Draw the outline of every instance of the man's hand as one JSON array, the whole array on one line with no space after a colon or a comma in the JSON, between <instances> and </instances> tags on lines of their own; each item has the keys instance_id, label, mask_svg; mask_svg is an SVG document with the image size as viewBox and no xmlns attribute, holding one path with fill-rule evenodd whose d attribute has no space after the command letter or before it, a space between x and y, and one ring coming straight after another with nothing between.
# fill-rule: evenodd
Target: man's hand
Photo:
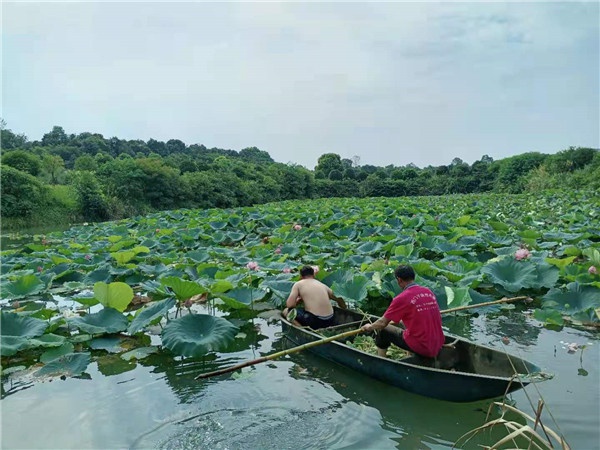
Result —
<instances>
[{"instance_id":1,"label":"man's hand","mask_svg":"<svg viewBox=\"0 0 600 450\"><path fill-rule=\"evenodd\" d=\"M364 331L362 332L368 332L373 331L373 327L372 324L364 324L361 329Z\"/></svg>"}]
</instances>

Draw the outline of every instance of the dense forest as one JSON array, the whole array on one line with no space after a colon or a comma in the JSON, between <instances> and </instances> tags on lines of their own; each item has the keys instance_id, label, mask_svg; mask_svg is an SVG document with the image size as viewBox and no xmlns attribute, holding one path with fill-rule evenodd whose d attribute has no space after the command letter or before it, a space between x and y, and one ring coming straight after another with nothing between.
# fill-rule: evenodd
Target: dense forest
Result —
<instances>
[{"instance_id":1,"label":"dense forest","mask_svg":"<svg viewBox=\"0 0 600 450\"><path fill-rule=\"evenodd\" d=\"M275 162L268 153L255 147L245 148L239 151L205 147L197 144L187 145L180 140L124 140L93 133L67 134L62 127L56 126L39 141L31 141L3 126L1 130L1 214L4 230L27 226L110 220L162 210L181 208L228 208L284 200L329 197L389 197L493 192L512 193L535 192L545 189L600 189L600 153L598 149L571 147L552 155L530 152L495 161L487 155L470 165L457 157L448 165L418 167L414 165L377 167L372 165L360 165L358 159L347 159L333 153L323 153L313 171L298 165Z\"/></svg>"}]
</instances>

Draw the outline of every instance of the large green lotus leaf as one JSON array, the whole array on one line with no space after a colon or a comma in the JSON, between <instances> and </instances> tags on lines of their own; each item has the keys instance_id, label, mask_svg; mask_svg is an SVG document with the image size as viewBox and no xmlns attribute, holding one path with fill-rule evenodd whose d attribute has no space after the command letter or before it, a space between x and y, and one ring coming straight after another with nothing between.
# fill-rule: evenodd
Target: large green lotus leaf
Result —
<instances>
[{"instance_id":1,"label":"large green lotus leaf","mask_svg":"<svg viewBox=\"0 0 600 450\"><path fill-rule=\"evenodd\" d=\"M101 337L92 339L89 343L89 347L94 350L102 350L106 351L110 353L123 353L126 349L122 347L123 339L118 336L108 336L106 337Z\"/></svg>"},{"instance_id":2,"label":"large green lotus leaf","mask_svg":"<svg viewBox=\"0 0 600 450\"><path fill-rule=\"evenodd\" d=\"M139 310L136 314L127 331L130 334L134 334L141 330L156 319L167 314L168 311L176 305L175 299L171 298L167 298L167 299L152 303Z\"/></svg>"},{"instance_id":3,"label":"large green lotus leaf","mask_svg":"<svg viewBox=\"0 0 600 450\"><path fill-rule=\"evenodd\" d=\"M409 244L401 245L396 246L394 250L394 255L397 256L409 257L413 252L414 250L414 244L410 243Z\"/></svg>"},{"instance_id":4,"label":"large green lotus leaf","mask_svg":"<svg viewBox=\"0 0 600 450\"><path fill-rule=\"evenodd\" d=\"M112 275L110 269L107 265L102 265L91 272L87 274L84 280L87 283L91 284L97 282L108 282L112 279Z\"/></svg>"},{"instance_id":5,"label":"large green lotus leaf","mask_svg":"<svg viewBox=\"0 0 600 450\"><path fill-rule=\"evenodd\" d=\"M591 308L594 309L600 307L600 291L597 287L582 285L575 282L567 284L567 290L556 289L551 289L542 299L542 303L543 307L554 308L572 313L574 312L585 311Z\"/></svg>"},{"instance_id":6,"label":"large green lotus leaf","mask_svg":"<svg viewBox=\"0 0 600 450\"><path fill-rule=\"evenodd\" d=\"M571 256L569 257L560 259L556 258L545 258L546 262L555 266L559 268L559 269L563 269L568 265L572 263L576 258L576 256Z\"/></svg>"},{"instance_id":7,"label":"large green lotus leaf","mask_svg":"<svg viewBox=\"0 0 600 450\"><path fill-rule=\"evenodd\" d=\"M353 273L348 270L338 270L328 274L319 279L326 285L331 287L335 283L345 283L350 281L353 277Z\"/></svg>"},{"instance_id":8,"label":"large green lotus leaf","mask_svg":"<svg viewBox=\"0 0 600 450\"><path fill-rule=\"evenodd\" d=\"M61 375L70 376L75 376L79 375L85 371L90 362L90 353L70 353L59 357L51 361L43 367L33 374L37 377L42 376L57 376Z\"/></svg>"},{"instance_id":9,"label":"large green lotus leaf","mask_svg":"<svg viewBox=\"0 0 600 450\"><path fill-rule=\"evenodd\" d=\"M53 348L44 352L40 357L40 362L46 364L53 360L65 355L74 351L74 345L70 342L64 342L61 346Z\"/></svg>"},{"instance_id":10,"label":"large green lotus leaf","mask_svg":"<svg viewBox=\"0 0 600 450\"><path fill-rule=\"evenodd\" d=\"M248 306L255 302L262 300L266 296L267 292L263 289L245 287L241 287L229 291L225 294L220 294L219 297L226 301L226 298L232 299L241 304L245 306Z\"/></svg>"},{"instance_id":11,"label":"large green lotus leaf","mask_svg":"<svg viewBox=\"0 0 600 450\"><path fill-rule=\"evenodd\" d=\"M547 232L549 233L544 233L543 238L548 241L553 240L571 242L580 240L583 236L581 234L577 234L560 232Z\"/></svg>"},{"instance_id":12,"label":"large green lotus leaf","mask_svg":"<svg viewBox=\"0 0 600 450\"><path fill-rule=\"evenodd\" d=\"M40 336L44 333L48 326L48 322L38 319L20 315L15 313L5 312L0 313L0 334L3 336L9 336L29 338Z\"/></svg>"},{"instance_id":13,"label":"large green lotus leaf","mask_svg":"<svg viewBox=\"0 0 600 450\"><path fill-rule=\"evenodd\" d=\"M214 294L219 293L227 292L235 287L233 283L229 280L218 280L210 284L210 292Z\"/></svg>"},{"instance_id":14,"label":"large green lotus leaf","mask_svg":"<svg viewBox=\"0 0 600 450\"><path fill-rule=\"evenodd\" d=\"M178 277L163 277L160 281L163 286L170 287L173 291L179 301L183 301L188 299L196 295L201 294L207 292L206 288L202 286L195 282L191 281L184 280Z\"/></svg>"},{"instance_id":15,"label":"large green lotus leaf","mask_svg":"<svg viewBox=\"0 0 600 450\"><path fill-rule=\"evenodd\" d=\"M486 274L491 281L500 285L509 292L516 292L527 287L533 286L537 281L537 275L535 265L527 261L518 261L513 258L507 257L486 265L482 269L482 273Z\"/></svg>"},{"instance_id":16,"label":"large green lotus leaf","mask_svg":"<svg viewBox=\"0 0 600 450\"><path fill-rule=\"evenodd\" d=\"M275 304L278 307L283 305L287 299L289 295L294 284L294 282L287 280L267 280L269 281L264 281L261 285L262 288L267 288L273 293L272 300Z\"/></svg>"},{"instance_id":17,"label":"large green lotus leaf","mask_svg":"<svg viewBox=\"0 0 600 450\"><path fill-rule=\"evenodd\" d=\"M30 338L28 342L28 348L44 347L45 348L59 347L65 343L66 337L54 334L46 334L34 338Z\"/></svg>"},{"instance_id":18,"label":"large green lotus leaf","mask_svg":"<svg viewBox=\"0 0 600 450\"><path fill-rule=\"evenodd\" d=\"M12 356L20 351L28 348L28 338L20 336L0 336L0 355L4 357L8 356Z\"/></svg>"},{"instance_id":19,"label":"large green lotus leaf","mask_svg":"<svg viewBox=\"0 0 600 450\"><path fill-rule=\"evenodd\" d=\"M433 250L443 254L456 255L461 255L467 253L469 249L460 245L449 243L451 242L440 242L434 246Z\"/></svg>"},{"instance_id":20,"label":"large green lotus leaf","mask_svg":"<svg viewBox=\"0 0 600 450\"><path fill-rule=\"evenodd\" d=\"M343 298L348 301L353 301L360 305L366 300L368 293L368 288L373 285L373 281L362 275L356 275L351 281L342 283L334 282L332 289L336 295Z\"/></svg>"},{"instance_id":21,"label":"large green lotus leaf","mask_svg":"<svg viewBox=\"0 0 600 450\"><path fill-rule=\"evenodd\" d=\"M362 244L355 249L355 251L361 254L366 255L372 255L376 253L381 249L383 245L379 242L370 241Z\"/></svg>"},{"instance_id":22,"label":"large green lotus leaf","mask_svg":"<svg viewBox=\"0 0 600 450\"><path fill-rule=\"evenodd\" d=\"M550 288L554 287L558 280L560 272L558 268L541 260L540 262L536 261L535 267L535 271L536 279L529 287L539 289L543 287Z\"/></svg>"},{"instance_id":23,"label":"large green lotus leaf","mask_svg":"<svg viewBox=\"0 0 600 450\"><path fill-rule=\"evenodd\" d=\"M582 252L584 256L586 256L591 261L593 265L597 266L597 268L600 268L600 252L598 249L592 248L587 248Z\"/></svg>"},{"instance_id":24,"label":"large green lotus leaf","mask_svg":"<svg viewBox=\"0 0 600 450\"><path fill-rule=\"evenodd\" d=\"M429 261L425 260L420 260L414 262L411 264L416 274L423 276L431 277L435 277L440 272L439 268L435 267L433 263Z\"/></svg>"},{"instance_id":25,"label":"large green lotus leaf","mask_svg":"<svg viewBox=\"0 0 600 450\"><path fill-rule=\"evenodd\" d=\"M133 251L122 251L120 252L110 253L111 257L112 257L116 260L119 265L123 265L127 263L133 259L136 255L137 254Z\"/></svg>"},{"instance_id":26,"label":"large green lotus leaf","mask_svg":"<svg viewBox=\"0 0 600 450\"><path fill-rule=\"evenodd\" d=\"M91 335L117 333L123 331L128 327L128 319L121 313L115 309L106 307L98 313L89 314L85 316L72 319L68 322L81 330Z\"/></svg>"},{"instance_id":27,"label":"large green lotus leaf","mask_svg":"<svg viewBox=\"0 0 600 450\"><path fill-rule=\"evenodd\" d=\"M224 349L234 338L238 332L238 328L225 319L218 317L202 314L190 314L183 317L171 321L166 325L161 334L163 346L167 348L177 355L192 357L201 356L207 353Z\"/></svg>"},{"instance_id":28,"label":"large green lotus leaf","mask_svg":"<svg viewBox=\"0 0 600 450\"><path fill-rule=\"evenodd\" d=\"M40 293L46 289L46 285L38 276L31 274L19 276L15 281L3 282L1 284L1 298L9 298L16 299L25 297Z\"/></svg>"},{"instance_id":29,"label":"large green lotus leaf","mask_svg":"<svg viewBox=\"0 0 600 450\"><path fill-rule=\"evenodd\" d=\"M206 251L202 250L194 250L187 253L186 256L196 262L199 263L205 262L209 260L210 256Z\"/></svg>"},{"instance_id":30,"label":"large green lotus leaf","mask_svg":"<svg viewBox=\"0 0 600 450\"><path fill-rule=\"evenodd\" d=\"M470 294L470 288L461 288L445 286L444 288L446 293L447 299L447 307L452 308L463 306L470 304L472 300Z\"/></svg>"},{"instance_id":31,"label":"large green lotus leaf","mask_svg":"<svg viewBox=\"0 0 600 450\"><path fill-rule=\"evenodd\" d=\"M94 283L94 293L95 297L103 306L116 309L121 312L125 310L134 297L133 289L125 283L121 282L115 282L108 284L101 282Z\"/></svg>"},{"instance_id":32,"label":"large green lotus leaf","mask_svg":"<svg viewBox=\"0 0 600 450\"><path fill-rule=\"evenodd\" d=\"M556 310L550 308L548 309L536 309L534 312L533 317L537 320L545 324L550 325L564 326L564 319L561 314L561 313Z\"/></svg>"},{"instance_id":33,"label":"large green lotus leaf","mask_svg":"<svg viewBox=\"0 0 600 450\"><path fill-rule=\"evenodd\" d=\"M496 231L507 231L511 228L509 226L502 222L496 221L488 221L488 224Z\"/></svg>"}]
</instances>

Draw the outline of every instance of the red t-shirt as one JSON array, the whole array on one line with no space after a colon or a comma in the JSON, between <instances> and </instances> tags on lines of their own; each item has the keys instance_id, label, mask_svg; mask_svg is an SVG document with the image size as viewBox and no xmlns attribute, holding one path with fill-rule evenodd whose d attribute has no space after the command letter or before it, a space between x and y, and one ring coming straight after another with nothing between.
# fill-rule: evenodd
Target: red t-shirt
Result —
<instances>
[{"instance_id":1,"label":"red t-shirt","mask_svg":"<svg viewBox=\"0 0 600 450\"><path fill-rule=\"evenodd\" d=\"M408 286L404 291L394 298L384 314L385 318L395 322L403 322L405 326L403 336L406 343L417 353L427 357L435 357L441 349L445 339L443 334L440 310L435 296L430 289L414 284Z\"/></svg>"}]
</instances>

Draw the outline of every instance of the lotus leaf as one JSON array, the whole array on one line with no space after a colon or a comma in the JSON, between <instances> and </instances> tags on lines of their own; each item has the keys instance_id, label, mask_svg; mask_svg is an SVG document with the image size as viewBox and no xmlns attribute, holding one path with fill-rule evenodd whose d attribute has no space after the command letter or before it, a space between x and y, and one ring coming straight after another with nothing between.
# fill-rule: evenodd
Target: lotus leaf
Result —
<instances>
[{"instance_id":1,"label":"lotus leaf","mask_svg":"<svg viewBox=\"0 0 600 450\"><path fill-rule=\"evenodd\" d=\"M115 333L123 331L128 327L128 319L121 313L115 309L108 307L106 307L99 312L76 318L69 320L70 324L85 332L93 335L111 333Z\"/></svg>"},{"instance_id":2,"label":"lotus leaf","mask_svg":"<svg viewBox=\"0 0 600 450\"><path fill-rule=\"evenodd\" d=\"M361 305L363 304L367 297L369 287L373 285L373 281L362 275L355 275L351 281L341 283L335 282L333 283L332 288L336 295L342 297L347 301L351 301Z\"/></svg>"},{"instance_id":3,"label":"lotus leaf","mask_svg":"<svg viewBox=\"0 0 600 450\"><path fill-rule=\"evenodd\" d=\"M121 338L117 336L109 336L105 337L101 337L90 340L89 346L91 349L98 350L104 350L110 353L120 353L126 350L121 346L122 342Z\"/></svg>"},{"instance_id":4,"label":"lotus leaf","mask_svg":"<svg viewBox=\"0 0 600 450\"><path fill-rule=\"evenodd\" d=\"M271 291L273 295L271 299L272 301L275 300L275 306L280 307L284 304L288 297L292 289L294 283L292 281L284 280L270 280L262 283L261 286L263 288L267 288Z\"/></svg>"},{"instance_id":5,"label":"lotus leaf","mask_svg":"<svg viewBox=\"0 0 600 450\"><path fill-rule=\"evenodd\" d=\"M518 292L519 290L533 286L538 282L538 278L535 265L528 261L518 261L513 258L507 257L486 265L482 268L482 272L487 275L492 282L500 285L509 292Z\"/></svg>"},{"instance_id":6,"label":"lotus leaf","mask_svg":"<svg viewBox=\"0 0 600 450\"><path fill-rule=\"evenodd\" d=\"M192 314L170 321L165 327L162 332L162 336L163 346L167 348L177 355L190 357L201 356L207 353L215 351L219 351L224 348L232 341L239 330L227 320L222 318L203 314Z\"/></svg>"},{"instance_id":7,"label":"lotus leaf","mask_svg":"<svg viewBox=\"0 0 600 450\"><path fill-rule=\"evenodd\" d=\"M19 276L16 280L1 283L1 298L8 298L17 299L33 295L43 291L46 289L46 284L37 276L32 274Z\"/></svg>"},{"instance_id":8,"label":"lotus leaf","mask_svg":"<svg viewBox=\"0 0 600 450\"><path fill-rule=\"evenodd\" d=\"M136 314L127 331L130 334L134 334L141 330L155 320L166 315L168 311L176 305L175 299L171 298L167 298L167 299L150 304L139 310Z\"/></svg>"},{"instance_id":9,"label":"lotus leaf","mask_svg":"<svg viewBox=\"0 0 600 450\"><path fill-rule=\"evenodd\" d=\"M263 299L267 293L265 290L261 289L245 287L241 287L227 292L226 294L219 294L218 296L229 306L234 308L245 307ZM233 303L229 300L235 301Z\"/></svg>"},{"instance_id":10,"label":"lotus leaf","mask_svg":"<svg viewBox=\"0 0 600 450\"><path fill-rule=\"evenodd\" d=\"M40 362L45 364L49 363L49 362L74 351L74 347L72 343L68 342L64 342L61 346L49 349L40 356Z\"/></svg>"},{"instance_id":11,"label":"lotus leaf","mask_svg":"<svg viewBox=\"0 0 600 450\"><path fill-rule=\"evenodd\" d=\"M0 315L0 332L1 336L10 336L27 338L31 338L41 336L48 326L48 322L41 320L8 312L2 312Z\"/></svg>"},{"instance_id":12,"label":"lotus leaf","mask_svg":"<svg viewBox=\"0 0 600 450\"><path fill-rule=\"evenodd\" d=\"M131 287L125 283L121 282L115 282L108 284L101 282L94 283L94 293L95 297L100 303L106 307L113 308L119 311L123 312L132 300L134 295Z\"/></svg>"},{"instance_id":13,"label":"lotus leaf","mask_svg":"<svg viewBox=\"0 0 600 450\"><path fill-rule=\"evenodd\" d=\"M564 320L561 314L557 311L553 309L536 309L533 315L535 319L548 325L564 326Z\"/></svg>"},{"instance_id":14,"label":"lotus leaf","mask_svg":"<svg viewBox=\"0 0 600 450\"><path fill-rule=\"evenodd\" d=\"M85 371L90 362L90 353L68 353L53 360L33 374L38 377L43 376L56 376L60 375L71 376L75 376L79 375Z\"/></svg>"},{"instance_id":15,"label":"lotus leaf","mask_svg":"<svg viewBox=\"0 0 600 450\"><path fill-rule=\"evenodd\" d=\"M568 283L566 291L554 288L549 291L543 298L543 307L555 307L561 310L572 313L600 307L600 291L597 287L582 285L576 282Z\"/></svg>"}]
</instances>

